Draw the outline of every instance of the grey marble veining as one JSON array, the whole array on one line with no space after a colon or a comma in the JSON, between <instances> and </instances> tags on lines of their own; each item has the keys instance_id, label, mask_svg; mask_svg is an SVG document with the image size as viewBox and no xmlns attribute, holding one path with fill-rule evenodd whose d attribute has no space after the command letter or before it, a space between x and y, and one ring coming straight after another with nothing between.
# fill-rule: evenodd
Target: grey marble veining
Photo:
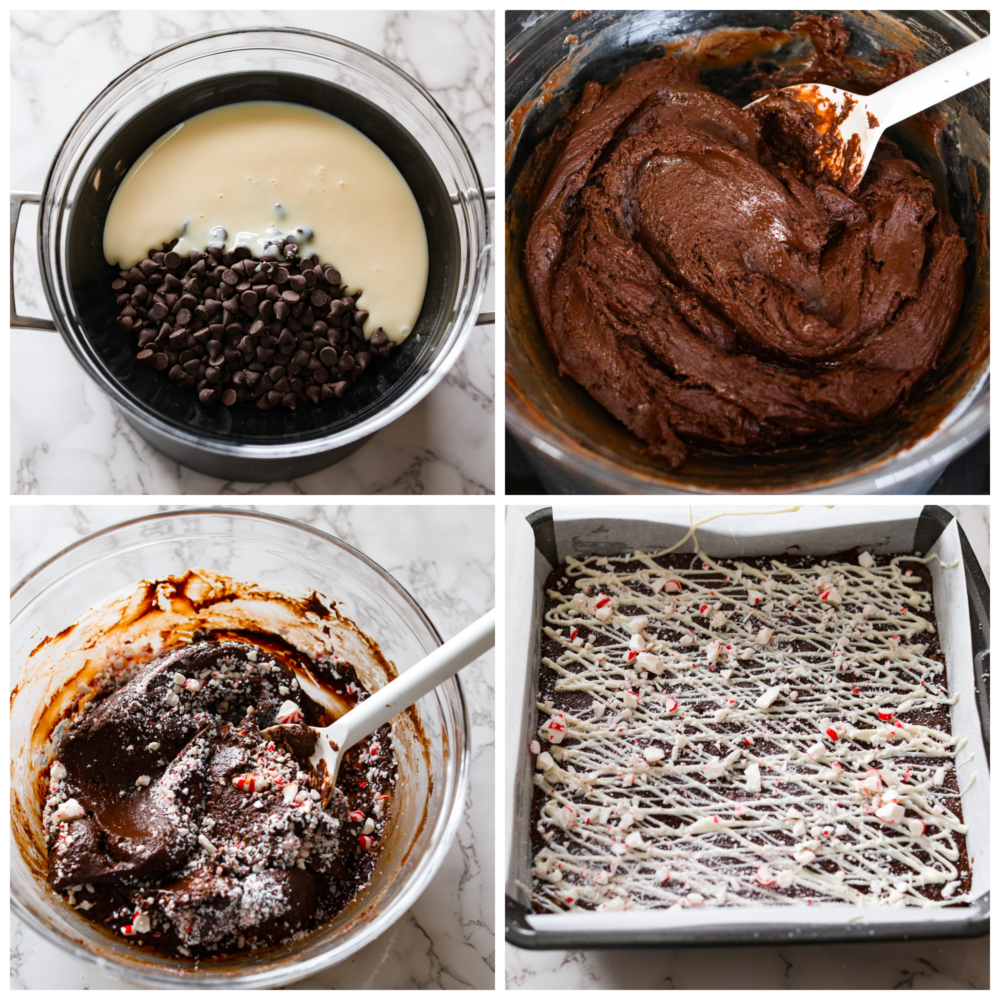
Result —
<instances>
[{"instance_id":1,"label":"grey marble veining","mask_svg":"<svg viewBox=\"0 0 1000 1000\"><path fill-rule=\"evenodd\" d=\"M989 989L989 937L970 940L953 939L879 943L741 947L678 948L596 951L525 951L505 944L505 979L507 990L679 989L782 990L807 989ZM989 550L990 508L986 505L945 505L959 520L988 580L990 575ZM535 507L517 507L523 514Z\"/></svg>"},{"instance_id":2,"label":"grey marble veining","mask_svg":"<svg viewBox=\"0 0 1000 1000\"><path fill-rule=\"evenodd\" d=\"M494 658L492 652L462 672L461 679L472 722L470 786L463 819L453 848L433 881L406 915L384 934L344 963L289 988L338 989L493 988L495 968L494 901ZM248 508L299 520L346 540L393 574L419 602L444 638L450 637L494 605L494 511L492 505L334 507L285 505ZM147 506L38 506L15 506L11 513L10 574L13 582L65 546L99 528L169 507ZM11 917L11 989L126 989L130 986L66 955Z\"/></svg>"},{"instance_id":3,"label":"grey marble veining","mask_svg":"<svg viewBox=\"0 0 1000 1000\"><path fill-rule=\"evenodd\" d=\"M11 379L11 492L15 494L273 495L358 494L486 494L494 491L494 326L473 329L464 353L443 381L421 403L343 462L321 472L289 482L262 484L226 482L181 467L147 445L79 368L57 332L15 330L11 344L11 371L22 373L44 371L44 389L27 377ZM495 184L494 11L309 12L297 13L228 11L127 12L16 11L11 19L11 189L39 192L61 141L85 106L113 79L143 57L171 43L196 34L229 27L272 25L303 27L349 39L392 60L426 87L455 123L469 147L486 187ZM15 287L19 311L25 315L48 316L39 276L35 244L36 211L27 207L22 217L15 253ZM495 262L482 308L493 309Z\"/></svg>"}]
</instances>

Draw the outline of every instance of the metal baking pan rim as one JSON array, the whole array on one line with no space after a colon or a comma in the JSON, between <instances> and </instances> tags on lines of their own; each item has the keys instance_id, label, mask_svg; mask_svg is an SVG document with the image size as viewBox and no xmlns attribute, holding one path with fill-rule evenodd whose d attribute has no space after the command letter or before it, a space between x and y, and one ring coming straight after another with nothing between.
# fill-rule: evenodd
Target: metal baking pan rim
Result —
<instances>
[{"instance_id":1,"label":"metal baking pan rim","mask_svg":"<svg viewBox=\"0 0 1000 1000\"><path fill-rule=\"evenodd\" d=\"M862 913L852 919L858 921L823 925L803 923L803 908L794 908L795 923L777 923L763 927L742 920L733 923L689 928L631 928L616 930L579 928L553 930L532 926L531 918L546 916L534 913L509 895L505 895L505 938L508 943L527 950L563 950L744 945L799 944L900 941L938 938L974 938L989 934L990 894L989 890L966 907L933 911L914 911L912 919L874 924L865 923ZM958 528L965 564L978 712L989 766L989 586L976 557L959 523ZM938 505L925 505L917 521L914 551L927 551L955 517ZM551 507L538 509L527 516L538 549L555 566L555 535Z\"/></svg>"}]
</instances>

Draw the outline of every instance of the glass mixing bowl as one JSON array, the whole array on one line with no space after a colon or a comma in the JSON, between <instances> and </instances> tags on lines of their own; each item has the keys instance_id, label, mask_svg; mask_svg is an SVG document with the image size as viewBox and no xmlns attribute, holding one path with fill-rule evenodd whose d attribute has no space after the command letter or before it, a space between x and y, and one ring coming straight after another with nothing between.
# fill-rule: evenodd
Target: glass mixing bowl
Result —
<instances>
[{"instance_id":1,"label":"glass mixing bowl","mask_svg":"<svg viewBox=\"0 0 1000 1000\"><path fill-rule=\"evenodd\" d=\"M78 362L143 437L174 460L211 476L248 481L279 480L309 474L349 455L377 431L403 416L435 387L455 363L477 321L493 322L478 312L488 277L490 237L486 198L473 158L452 120L421 85L381 56L341 39L301 29L260 28L214 32L180 42L143 59L107 87L80 116L57 152L41 196L38 240L40 272L54 323ZM119 181L144 150L170 128L207 109L247 100L283 100L319 108L355 126L381 148L402 173L420 206L428 238L429 270L425 301L413 331L394 355L335 404L260 412L252 405L204 407L194 394L179 392L136 359L135 339L119 329L110 284L118 272L104 260L102 238L105 218ZM12 326L52 326L51 322L12 315ZM13 195L12 230L21 203L38 197Z\"/></svg>"},{"instance_id":2,"label":"glass mixing bowl","mask_svg":"<svg viewBox=\"0 0 1000 1000\"><path fill-rule=\"evenodd\" d=\"M50 758L32 739L45 710L78 670L80 653L67 646L62 656L58 646L74 634L59 635L106 595L131 587L139 580L159 580L198 567L257 584L272 592L293 595L316 591L338 601L338 608L378 643L385 657L402 672L440 644L439 634L411 595L383 569L345 542L299 523L253 512L214 509L190 509L146 516L108 528L73 544L26 576L11 592L11 655L12 844L10 881L13 911L33 930L62 949L145 988L264 988L298 980L347 958L389 928L418 899L449 851L463 812L469 765L469 723L463 693L456 677L416 703L427 744L407 743L402 724L394 739L399 769L394 817L384 839L382 856L371 884L339 915L302 941L201 966L143 953L82 918L46 885L39 779ZM45 637L55 637L32 657Z\"/></svg>"},{"instance_id":3,"label":"glass mixing bowl","mask_svg":"<svg viewBox=\"0 0 1000 1000\"><path fill-rule=\"evenodd\" d=\"M793 492L924 493L949 463L983 436L989 428L989 88L984 83L938 106L947 119L938 151L901 125L887 131L928 172L959 225L969 248L964 306L937 370L919 385L906 415L887 414L861 441L844 440L777 459L692 455L681 470L666 469L649 456L644 445L571 379L558 374L558 364L538 324L523 275L523 250L535 197L547 172L540 148L590 79L605 83L619 79L631 65L663 53L664 45L725 28L787 32L799 15L792 11L595 11L584 16L569 10L524 18L525 28L507 46L505 238L506 252L505 303L506 419L546 489L553 493L755 493ZM880 49L908 50L924 65L976 40L983 32L958 12L930 11L840 12L852 34L849 53L880 64ZM754 87L751 72L796 58L805 42L794 37L757 46L751 63L716 62L693 43L676 54L694 60L709 87L743 105Z\"/></svg>"}]
</instances>

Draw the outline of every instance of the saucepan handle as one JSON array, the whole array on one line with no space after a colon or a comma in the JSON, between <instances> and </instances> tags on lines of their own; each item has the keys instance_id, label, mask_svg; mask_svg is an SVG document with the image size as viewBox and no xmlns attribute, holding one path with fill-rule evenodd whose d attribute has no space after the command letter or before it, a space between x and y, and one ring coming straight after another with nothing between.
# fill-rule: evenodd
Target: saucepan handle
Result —
<instances>
[{"instance_id":1,"label":"saucepan handle","mask_svg":"<svg viewBox=\"0 0 1000 1000\"><path fill-rule=\"evenodd\" d=\"M23 204L40 204L40 195L26 192L12 192L11 197L10 270L10 325L12 329L17 328L49 330L57 330L51 319L36 317L22 316L17 313L16 307L14 285L14 264L16 232L21 208Z\"/></svg>"},{"instance_id":2,"label":"saucepan handle","mask_svg":"<svg viewBox=\"0 0 1000 1000\"><path fill-rule=\"evenodd\" d=\"M481 313L477 318L475 325L493 325L495 322L495 312ZM495 189L491 187L484 189L484 193L487 200L494 200L495 196Z\"/></svg>"}]
</instances>

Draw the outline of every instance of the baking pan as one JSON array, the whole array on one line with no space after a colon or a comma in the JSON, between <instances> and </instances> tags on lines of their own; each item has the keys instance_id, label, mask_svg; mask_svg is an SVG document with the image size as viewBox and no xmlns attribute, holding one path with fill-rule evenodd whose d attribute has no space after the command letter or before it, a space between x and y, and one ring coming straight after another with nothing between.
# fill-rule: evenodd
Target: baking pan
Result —
<instances>
[{"instance_id":1,"label":"baking pan","mask_svg":"<svg viewBox=\"0 0 1000 1000\"><path fill-rule=\"evenodd\" d=\"M505 939L527 949L566 949L719 944L792 943L980 936L989 931L989 585L961 527L952 515L939 506L805 506L793 512L720 517L697 529L698 542L705 551L725 559L790 552L822 556L861 546L875 553L937 554L940 559L927 565L934 579L935 610L947 664L950 693L960 695L951 710L952 732L969 738L955 760L973 875L971 905L930 910L917 907L859 908L836 904L600 912L536 914L530 908L530 812L533 766L528 746L537 726L536 710L544 581L565 556L611 555L642 548L649 550L669 547L685 536L691 523L720 513L719 506L602 506L544 507L524 518L512 508L507 518L507 602L506 707L511 735L505 756L506 829ZM694 552L690 539L676 551ZM754 509L735 506L733 513Z\"/></svg>"}]
</instances>

